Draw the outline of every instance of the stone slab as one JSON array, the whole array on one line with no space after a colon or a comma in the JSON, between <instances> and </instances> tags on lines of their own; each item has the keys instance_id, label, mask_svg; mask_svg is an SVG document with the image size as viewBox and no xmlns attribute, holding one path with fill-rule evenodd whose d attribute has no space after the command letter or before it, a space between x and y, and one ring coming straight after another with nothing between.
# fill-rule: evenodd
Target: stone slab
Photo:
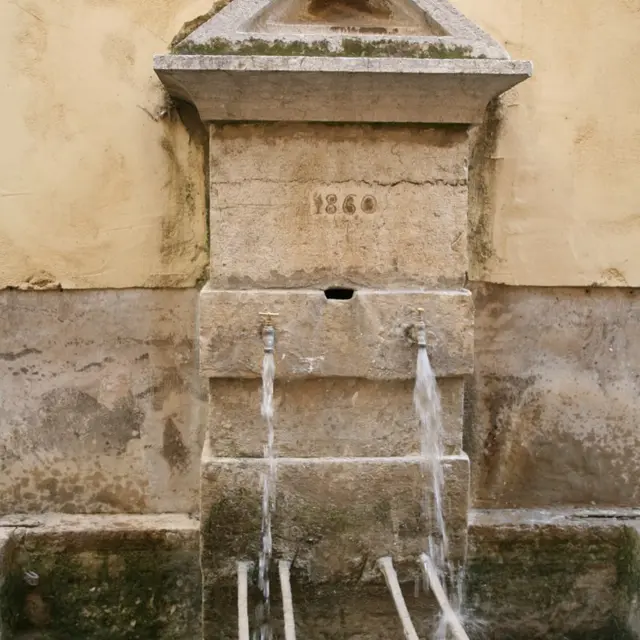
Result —
<instances>
[{"instance_id":1,"label":"stone slab","mask_svg":"<svg viewBox=\"0 0 640 640\"><path fill-rule=\"evenodd\" d=\"M160 640L193 640L201 635L200 613L201 597L199 561L198 521L181 514L158 516L77 516L43 515L29 523L23 520L15 535L15 548L5 574L5 581L0 609L7 615L13 637L93 638L99 640L114 638L156 638ZM24 571L37 573L37 584L31 585L24 580Z\"/></svg>"},{"instance_id":2,"label":"stone slab","mask_svg":"<svg viewBox=\"0 0 640 640\"><path fill-rule=\"evenodd\" d=\"M490 100L531 76L531 62L499 59L432 59L339 57L203 55L159 55L154 57L154 70L171 95L195 104L203 121L294 121L299 122L452 123L479 124Z\"/></svg>"},{"instance_id":3,"label":"stone slab","mask_svg":"<svg viewBox=\"0 0 640 640\"><path fill-rule=\"evenodd\" d=\"M274 558L295 559L294 566L312 583L340 582L353 579L365 583L381 579L376 564L377 558L392 554L402 579L415 575L417 557L424 549L431 526L422 515L422 504L429 492L430 480L424 476L420 457L398 458L277 458L276 510L273 517ZM209 450L205 446L202 469L202 563L205 581L211 584L230 579L235 575L237 560L255 561L259 554L262 492L262 475L268 464L260 459L225 459L209 457ZM445 457L444 464L446 487L444 499L445 515L453 556L461 557L466 539L468 496L468 458L464 455Z\"/></svg>"},{"instance_id":4,"label":"stone slab","mask_svg":"<svg viewBox=\"0 0 640 640\"><path fill-rule=\"evenodd\" d=\"M412 0L401 2L392 0L380 5L369 4L345 6L316 5L305 0L286 0L275 3L264 0L237 0L233 4L222 7L195 29L177 46L179 50L182 44L202 46L222 38L232 39L240 44L249 43L260 37L270 37L272 41L288 42L292 41L309 45L322 45L335 52L342 43L342 34L348 34L353 42L364 44L379 41L382 34L390 42L398 44L414 41L437 48L461 47L473 58L508 58L506 51L492 38L446 0Z\"/></svg>"},{"instance_id":5,"label":"stone slab","mask_svg":"<svg viewBox=\"0 0 640 640\"><path fill-rule=\"evenodd\" d=\"M13 560L13 555L15 548L14 528L6 527L8 528L0 528L0 640L9 640L11 631L8 618L3 602L5 591L6 580Z\"/></svg>"},{"instance_id":6,"label":"stone slab","mask_svg":"<svg viewBox=\"0 0 640 640\"><path fill-rule=\"evenodd\" d=\"M274 395L275 419L275 451L281 457L353 457L400 456L420 453L420 430L413 406L413 381L370 381L359 379L324 378L276 383ZM210 383L209 438L212 456L221 457L262 457L266 443L266 427L260 412L261 380L212 379ZM462 378L442 378L438 381L441 397L445 435L445 449L447 453L460 453L462 444L463 384Z\"/></svg>"},{"instance_id":7,"label":"stone slab","mask_svg":"<svg viewBox=\"0 0 640 640\"><path fill-rule=\"evenodd\" d=\"M359 640L395 640L403 637L403 630L391 596L385 584L363 584L355 582L339 584L309 584L303 576L297 577L294 572L291 583L297 637L306 640L319 640L351 638ZM204 640L238 640L237 598L231 587L225 593L215 586L205 587ZM420 585L416 567L416 578L402 584L401 588L413 623L421 638L432 638L437 624L439 607L430 594L422 593L416 598L416 584ZM271 584L271 605L274 633L275 638L284 638L283 617L279 579L274 571ZM256 588L250 591L249 604L251 612L260 604L261 596Z\"/></svg>"},{"instance_id":8,"label":"stone slab","mask_svg":"<svg viewBox=\"0 0 640 640\"><path fill-rule=\"evenodd\" d=\"M210 223L211 257L210 282L213 288L232 289L350 286L385 288L461 287L467 270L467 132L462 128L397 127L385 126L251 124L210 126Z\"/></svg>"},{"instance_id":9,"label":"stone slab","mask_svg":"<svg viewBox=\"0 0 640 640\"><path fill-rule=\"evenodd\" d=\"M640 300L637 289L524 288L492 285L476 287L475 388L468 405L474 409L469 417L465 447L472 459L475 506L543 508L551 505L632 507L640 504L640 430L640 380L637 375L640 355Z\"/></svg>"},{"instance_id":10,"label":"stone slab","mask_svg":"<svg viewBox=\"0 0 640 640\"><path fill-rule=\"evenodd\" d=\"M260 312L271 312L279 314L274 320L276 335L276 378L281 379L320 377L341 377L395 380L414 378L417 348L412 331L418 317L417 309L422 307L429 335L429 352L434 370L439 377L462 375L471 371L473 363L472 345L473 335L472 303L470 294L464 290L452 292L356 291L351 300L328 300L323 292L314 290L222 291L205 286L201 292L199 310L200 340L200 368L202 375L212 378L253 378L261 376L263 353Z\"/></svg>"},{"instance_id":11,"label":"stone slab","mask_svg":"<svg viewBox=\"0 0 640 640\"><path fill-rule=\"evenodd\" d=\"M555 509L551 510L508 509L470 512L468 577L470 617L478 621L487 637L501 638L562 640L566 638L631 638L630 616L637 601L637 582L640 575L640 557L637 530L638 514L623 510L609 513L596 510Z\"/></svg>"},{"instance_id":12,"label":"stone slab","mask_svg":"<svg viewBox=\"0 0 640 640\"><path fill-rule=\"evenodd\" d=\"M70 512L152 512L196 510L202 435L206 427L206 387L201 383L196 362L196 323L197 291L191 290L70 291L26 292L7 291L0 293L0 376L2 380L2 402L0 408L0 513L57 511Z\"/></svg>"}]
</instances>

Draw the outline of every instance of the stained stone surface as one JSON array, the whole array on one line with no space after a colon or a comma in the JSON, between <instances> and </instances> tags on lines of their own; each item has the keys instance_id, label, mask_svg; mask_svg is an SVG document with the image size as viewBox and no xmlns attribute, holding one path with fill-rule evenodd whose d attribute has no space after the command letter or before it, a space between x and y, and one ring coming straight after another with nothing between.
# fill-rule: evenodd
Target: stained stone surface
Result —
<instances>
[{"instance_id":1,"label":"stained stone surface","mask_svg":"<svg viewBox=\"0 0 640 640\"><path fill-rule=\"evenodd\" d=\"M472 637L507 638L517 640L549 639L554 640L576 639L629 640L636 639L640 572L640 541L638 523L639 513L622 510L609 512L593 510L523 510L472 511L470 516L468 581L472 618L476 620L477 632Z\"/></svg>"},{"instance_id":2,"label":"stained stone surface","mask_svg":"<svg viewBox=\"0 0 640 640\"><path fill-rule=\"evenodd\" d=\"M544 507L556 505L633 507L640 503L640 430L640 380L638 370L640 359L640 300L636 289L528 288L490 285L476 288L475 391L469 399L470 414L466 430L465 448L472 459L474 504L485 507Z\"/></svg>"},{"instance_id":3,"label":"stained stone surface","mask_svg":"<svg viewBox=\"0 0 640 640\"><path fill-rule=\"evenodd\" d=\"M262 320L259 314L266 311L279 314L274 320L276 335L276 365L279 378L338 377L396 380L415 378L416 345L414 328L419 316L416 309L423 308L428 332L430 358L436 374L443 377L469 373L472 366L473 312L470 294L466 291L436 292L387 292L360 290L349 300L328 300L322 291L305 290L221 291L205 286L201 292L199 307L200 341L200 369L203 375L212 378L255 378L261 375L263 348L260 330Z\"/></svg>"},{"instance_id":4,"label":"stained stone surface","mask_svg":"<svg viewBox=\"0 0 640 640\"><path fill-rule=\"evenodd\" d=\"M313 583L338 582L356 579L365 583L380 579L376 559L392 554L402 580L414 575L417 556L424 550L429 527L423 516L422 509L427 484L419 457L391 458L278 458L276 508L273 518L274 555L278 558L295 559L295 566ZM262 489L262 474L266 468L266 462L258 459L225 459L209 457L209 451L205 447L202 470L202 565L206 584L223 583L235 575L237 560L255 560L259 554ZM453 558L461 555L466 534L468 495L468 458L464 455L445 457L444 464L446 482L444 510L450 536Z\"/></svg>"},{"instance_id":5,"label":"stained stone surface","mask_svg":"<svg viewBox=\"0 0 640 640\"><path fill-rule=\"evenodd\" d=\"M183 514L144 516L76 516L44 515L37 518L8 518L0 520L0 531L10 531L13 539L13 552L3 571L4 584L0 593L0 618L4 623L8 638L31 638L35 640L63 640L81 638L96 640L150 640L194 640L200 637L200 605L201 601L198 535L198 523ZM23 576L26 571L36 573L36 584L29 584Z\"/></svg>"},{"instance_id":6,"label":"stained stone surface","mask_svg":"<svg viewBox=\"0 0 640 640\"><path fill-rule=\"evenodd\" d=\"M308 124L268 124L211 126L210 156L211 214L211 283L214 288L262 288L323 287L343 285L414 288L451 286L460 287L467 269L466 249L467 167L468 138L465 130L418 127L365 126Z\"/></svg>"},{"instance_id":7,"label":"stained stone surface","mask_svg":"<svg viewBox=\"0 0 640 640\"><path fill-rule=\"evenodd\" d=\"M446 0L362 0L358 2L339 0L280 0L276 2L261 0L237 0L232 4L221 7L207 20L191 32L176 48L203 47L222 38L228 38L241 44L250 44L257 37L263 37L272 42L296 42L310 45L322 44L334 51L342 42L341 34L348 33L354 41L364 45L380 40L380 34L384 34L393 43L417 42L437 48L463 48L469 57L508 59L508 54L497 42L457 10ZM335 71L341 70L337 60ZM315 51L311 50L307 53L313 56Z\"/></svg>"},{"instance_id":8,"label":"stained stone surface","mask_svg":"<svg viewBox=\"0 0 640 640\"><path fill-rule=\"evenodd\" d=\"M53 511L74 512L151 512L196 510L202 434L206 426L206 385L200 380L195 357L195 317L198 293L193 290L76 291L26 292L7 291L0 293L0 369L2 381L2 402L0 406L0 513Z\"/></svg>"},{"instance_id":9,"label":"stained stone surface","mask_svg":"<svg viewBox=\"0 0 640 640\"><path fill-rule=\"evenodd\" d=\"M353 638L359 640L398 640L403 637L403 630L392 599L381 577L378 583L361 584L356 581L340 584L310 584L305 578L294 571L291 582L297 636L306 640L319 640ZM236 640L238 636L236 594L205 586L205 599L211 606L205 608L204 640ZM423 592L416 598L416 581L412 579L404 582L401 586L413 623L421 638L430 638L438 620L438 605L430 595ZM272 578L272 597L271 606L275 638L283 638L283 617L279 581L276 571ZM250 611L260 604L260 595L256 588L248 594Z\"/></svg>"},{"instance_id":10,"label":"stained stone surface","mask_svg":"<svg viewBox=\"0 0 640 640\"><path fill-rule=\"evenodd\" d=\"M160 55L154 57L154 69L172 97L194 103L203 121L240 121L358 123L481 124L488 103L498 95L529 78L533 72L531 62L502 59L422 59L354 56L348 57L312 57L301 55L234 55L232 47L220 55Z\"/></svg>"},{"instance_id":11,"label":"stained stone surface","mask_svg":"<svg viewBox=\"0 0 640 640\"><path fill-rule=\"evenodd\" d=\"M6 590L6 582L13 558L15 546L15 541L12 528L0 528L0 640L9 640L10 629L8 625L8 618L5 614L4 602Z\"/></svg>"},{"instance_id":12,"label":"stained stone surface","mask_svg":"<svg viewBox=\"0 0 640 640\"><path fill-rule=\"evenodd\" d=\"M370 381L359 379L310 379L280 382L276 374L274 401L275 411L275 449L280 457L298 457L401 456L420 454L420 430L413 406L413 381ZM210 387L209 429L211 452L216 457L262 457L267 436L263 418L260 413L261 380L211 379ZM446 451L456 453L461 450L463 387L462 378L440 378L439 385L442 401Z\"/></svg>"}]
</instances>

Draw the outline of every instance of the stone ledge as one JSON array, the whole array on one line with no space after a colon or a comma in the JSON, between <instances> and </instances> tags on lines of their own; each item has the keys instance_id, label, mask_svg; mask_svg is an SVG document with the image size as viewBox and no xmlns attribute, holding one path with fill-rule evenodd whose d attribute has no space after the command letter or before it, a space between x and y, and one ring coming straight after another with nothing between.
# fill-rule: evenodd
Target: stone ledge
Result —
<instances>
[{"instance_id":1,"label":"stone ledge","mask_svg":"<svg viewBox=\"0 0 640 640\"><path fill-rule=\"evenodd\" d=\"M429 527L422 514L422 505L431 479L423 477L421 457L397 458L277 458L276 510L273 519L274 558L295 559L294 569L304 574L307 580L314 583L337 582L354 579L363 583L382 580L375 561L381 556L392 555L402 581L417 576L417 557L425 550ZM259 555L262 491L262 475L267 467L266 461L257 459L226 459L209 457L209 449L205 447L202 466L202 568L205 582L210 584L231 579L235 573L237 560L255 560ZM466 538L469 471L468 458L463 455L445 457L445 517L454 558L461 556Z\"/></svg>"},{"instance_id":2,"label":"stone ledge","mask_svg":"<svg viewBox=\"0 0 640 640\"><path fill-rule=\"evenodd\" d=\"M203 55L160 55L154 57L154 69L171 95L195 104L203 121L275 121L360 122L481 123L487 105L491 99L531 76L531 62L500 59L433 59L336 57Z\"/></svg>"},{"instance_id":3,"label":"stone ledge","mask_svg":"<svg viewBox=\"0 0 640 640\"><path fill-rule=\"evenodd\" d=\"M133 628L137 636L162 640L192 640L200 636L201 579L199 564L199 523L185 514L89 516L73 516L62 514L44 514L36 516L7 516L0 521L0 556L2 556L2 540L9 540L11 547L1 563L0 580L4 582L0 595L1 629L12 637L18 632L27 637L94 638L129 637ZM36 573L36 584L28 583L23 576L27 570Z\"/></svg>"},{"instance_id":4,"label":"stone ledge","mask_svg":"<svg viewBox=\"0 0 640 640\"><path fill-rule=\"evenodd\" d=\"M468 569L469 601L474 617L484 622L492 637L542 638L557 640L564 638L613 638L620 640L636 637L631 632L632 620L638 616L637 589L640 579L640 510L558 509L527 509L471 510L469 516L469 558Z\"/></svg>"},{"instance_id":5,"label":"stone ledge","mask_svg":"<svg viewBox=\"0 0 640 640\"><path fill-rule=\"evenodd\" d=\"M202 375L212 378L255 378L261 376L263 352L260 313L267 311L280 314L274 321L276 333L276 379L331 377L363 378L373 380L406 380L414 377L417 348L410 331L418 318L417 309L422 306L429 335L429 352L434 370L439 377L463 375L473 370L473 310L471 296L467 291L425 292L389 291L356 291L350 300L328 300L322 291L300 290L220 291L205 286L200 295L199 315L200 333L200 368Z\"/></svg>"}]
</instances>

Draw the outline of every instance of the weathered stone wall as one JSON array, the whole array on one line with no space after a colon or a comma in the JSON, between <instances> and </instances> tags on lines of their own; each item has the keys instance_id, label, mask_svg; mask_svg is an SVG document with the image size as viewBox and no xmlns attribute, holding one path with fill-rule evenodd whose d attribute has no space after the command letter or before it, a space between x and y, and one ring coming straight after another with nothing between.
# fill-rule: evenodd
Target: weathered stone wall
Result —
<instances>
[{"instance_id":1,"label":"weathered stone wall","mask_svg":"<svg viewBox=\"0 0 640 640\"><path fill-rule=\"evenodd\" d=\"M201 602L197 521L182 514L115 516L75 516L52 514L39 517L16 517L0 518L0 561L3 553L3 538L10 538L5 545L6 554L0 575L0 633L7 632L3 638L40 639L76 638L144 640L150 638L161 640L195 640L200 637L200 606ZM32 572L34 580L25 580L25 572Z\"/></svg>"},{"instance_id":2,"label":"weathered stone wall","mask_svg":"<svg viewBox=\"0 0 640 640\"><path fill-rule=\"evenodd\" d=\"M211 266L209 283L201 290L198 309L200 370L210 381L209 429L202 458L201 501L204 638L233 637L235 629L222 630L233 602L229 597L238 559L253 560L259 553L263 489L265 420L259 416L265 311L273 315L277 417L274 428L277 483L272 533L275 557L295 561L296 608L303 620L316 620L332 609L347 619L360 619L359 609L339 601L340 585L353 584L363 591L384 588L376 559L392 554L402 582L413 582L418 556L435 524L424 517L425 479L419 452L419 427L413 414L411 392L417 352L416 324L424 319L435 374L442 380L447 418L444 506L452 558L460 558L466 538L469 476L467 456L461 451L462 380L473 360L473 311L470 293L462 289L467 265L467 131L459 127L289 123L211 125ZM371 639L386 637L383 630L361 622L358 634ZM305 631L312 638L327 634L322 627ZM346 297L331 297L339 289Z\"/></svg>"},{"instance_id":3,"label":"weathered stone wall","mask_svg":"<svg viewBox=\"0 0 640 640\"><path fill-rule=\"evenodd\" d=\"M197 292L193 290L157 291L145 290L72 292L5 292L0 295L0 367L2 371L2 401L0 408L0 513L55 511L75 513L193 511L197 508L199 462L205 418L206 389L196 368L195 319Z\"/></svg>"},{"instance_id":4,"label":"weathered stone wall","mask_svg":"<svg viewBox=\"0 0 640 640\"><path fill-rule=\"evenodd\" d=\"M541 507L555 505L637 505L640 499L640 433L638 426L640 419L640 375L637 367L640 360L640 293L635 289L529 288L482 285L475 287L476 316L475 343L475 372L467 393L468 410L464 447L472 459L473 497L477 507Z\"/></svg>"},{"instance_id":5,"label":"weathered stone wall","mask_svg":"<svg viewBox=\"0 0 640 640\"><path fill-rule=\"evenodd\" d=\"M0 76L11 97L1 105L0 198L0 288L102 288L102 292L5 293L1 297L0 510L135 511L192 510L196 503L204 398L195 366L194 290L114 293L120 287L191 287L203 276L208 262L205 170L210 160L226 190L220 206L242 213L238 203L269 195L272 212L296 201L314 171L342 173L321 160L330 135L316 148L317 163L292 168L289 192L259 182L235 187L224 173L247 130L219 131L207 156L208 140L191 109L170 107L151 71L151 53L164 51L182 23L207 10L211 1L85 0L79 3L32 1L0 5ZM637 135L639 88L626 75L635 55L640 14L629 0L604 4L589 0L568 7L548 2L531 6L523 0L457 0L454 4L504 43L514 57L532 58L536 74L490 109L471 164L470 279L532 285L640 285L637 218L640 190L634 173L640 151ZM633 481L637 468L634 290L484 288L477 289L476 378L468 402L467 448L473 455L475 504L491 506L561 504L634 504L639 497ZM302 263L324 258L323 272L296 271L282 254L275 276L254 260L233 264L239 247L215 234L211 237L218 283L261 288L269 278L280 286L325 286L328 265L344 265L341 284L393 286L398 276L439 286L464 282L465 236L443 234L436 221L428 221L427 233L400 224L402 234L372 225L366 238L384 253L373 275L359 264L357 238L339 255L330 236L295 248ZM440 220L460 225L464 190L458 146L449 147L449 169L431 185L412 185L414 167L432 160L424 151L440 136L451 141L456 132L429 132L428 139L371 127L343 158L347 169L371 153L369 142L389 143L380 159L397 163L400 182L374 185L384 193L379 202L401 217L429 205L432 195L450 204ZM297 143L311 153L325 126L299 132ZM345 184L360 202L370 193L367 175ZM263 148L269 162L281 163L282 136ZM273 214L261 230L267 241L284 230ZM370 451L353 432L342 442L343 450ZM298 235L318 234L313 222L302 229L285 229L294 245ZM334 443L320 434L309 450L329 452ZM246 179L254 168L235 162L237 179ZM423 274L416 266L416 254L434 266Z\"/></svg>"},{"instance_id":6,"label":"weathered stone wall","mask_svg":"<svg viewBox=\"0 0 640 640\"><path fill-rule=\"evenodd\" d=\"M192 286L207 263L204 215L205 186L201 179L204 156L197 139L183 128L177 114L164 117L164 98L152 70L151 54L164 52L183 23L208 10L213 0L59 0L24 0L0 5L0 79L8 97L0 107L0 214L0 286L40 286L57 282L68 288ZM579 3L529 2L525 0L455 0L454 5L503 43L514 57L534 60L535 76L507 95L487 126L492 136L481 154L483 176L489 190L472 201L475 230L472 249L472 279L531 285L640 285L639 233L636 218L640 196L636 170L640 154L639 124L640 87L627 76L636 61L640 13L634 0L583 0Z\"/></svg>"}]
</instances>

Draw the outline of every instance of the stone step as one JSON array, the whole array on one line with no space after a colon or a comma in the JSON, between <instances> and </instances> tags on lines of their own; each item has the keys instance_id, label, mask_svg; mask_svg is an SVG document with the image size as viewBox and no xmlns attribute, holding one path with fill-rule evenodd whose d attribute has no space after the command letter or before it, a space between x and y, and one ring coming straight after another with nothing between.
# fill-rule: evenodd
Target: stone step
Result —
<instances>
[{"instance_id":1,"label":"stone step","mask_svg":"<svg viewBox=\"0 0 640 640\"><path fill-rule=\"evenodd\" d=\"M429 352L434 370L439 377L465 375L473 370L473 304L469 291L388 291L356 290L350 300L329 299L322 290L268 290L224 291L205 286L201 292L199 308L200 344L200 370L204 376L212 378L255 378L261 376L263 347L260 330L262 320L259 314L266 311L279 314L274 320L276 340L276 377L282 379L318 377L343 377L385 380L406 380L414 377L416 360L415 323L420 319L417 309L422 308L428 334Z\"/></svg>"},{"instance_id":2,"label":"stone step","mask_svg":"<svg viewBox=\"0 0 640 640\"><path fill-rule=\"evenodd\" d=\"M275 418L275 449L281 457L364 457L413 455L420 453L420 430L413 406L413 380L395 381L371 381L360 379L319 378L302 380L276 381L274 394ZM261 383L259 379L247 380L211 379L208 420L211 454L217 457L262 457L268 432L260 412ZM458 453L462 449L463 378L439 378L438 383L442 401L445 452Z\"/></svg>"},{"instance_id":3,"label":"stone step","mask_svg":"<svg viewBox=\"0 0 640 640\"><path fill-rule=\"evenodd\" d=\"M408 456L399 458L277 458L276 508L273 518L274 557L295 560L292 567L303 572L309 582L379 581L381 577L375 563L380 556L392 555L401 579L416 575L418 555L425 550L427 536L435 527L423 517L422 506L431 485L430 477L424 477L421 458ZM206 444L202 463L201 498L202 564L205 583L211 586L234 578L237 560L255 561L259 555L262 501L262 475L267 469L266 461L258 459L213 458ZM465 454L444 457L445 482L444 509L454 559L463 553L467 524L469 461Z\"/></svg>"},{"instance_id":4,"label":"stone step","mask_svg":"<svg viewBox=\"0 0 640 640\"><path fill-rule=\"evenodd\" d=\"M198 521L184 514L131 515L127 514L105 515L37 514L0 517L0 637L4 640L15 637L34 638L153 638L159 640L196 640L201 637L201 574L199 564Z\"/></svg>"},{"instance_id":5,"label":"stone step","mask_svg":"<svg viewBox=\"0 0 640 640\"><path fill-rule=\"evenodd\" d=\"M482 621L488 638L539 638L558 640L565 638L636 638L640 629L640 509L504 509L472 510L469 515L468 603L476 619Z\"/></svg>"}]
</instances>

